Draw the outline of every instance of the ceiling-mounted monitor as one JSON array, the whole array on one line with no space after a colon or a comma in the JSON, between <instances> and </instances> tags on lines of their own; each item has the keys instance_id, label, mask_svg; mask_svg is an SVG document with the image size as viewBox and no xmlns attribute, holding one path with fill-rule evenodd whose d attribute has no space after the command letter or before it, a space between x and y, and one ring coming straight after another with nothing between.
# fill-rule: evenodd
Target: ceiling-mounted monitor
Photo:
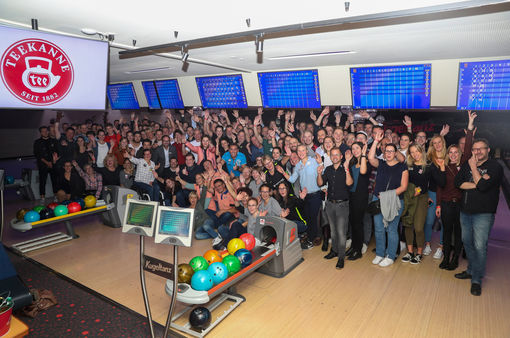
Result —
<instances>
[{"instance_id":1,"label":"ceiling-mounted monitor","mask_svg":"<svg viewBox=\"0 0 510 338\"><path fill-rule=\"evenodd\" d=\"M104 110L106 106L106 88L108 68L108 59L109 49L108 42L47 33L39 31L0 26L0 108L47 109L73 109Z\"/></svg>"},{"instance_id":2,"label":"ceiling-mounted monitor","mask_svg":"<svg viewBox=\"0 0 510 338\"><path fill-rule=\"evenodd\" d=\"M157 91L155 86L154 81L142 81L142 86L150 109L161 109L161 106Z\"/></svg>"},{"instance_id":3,"label":"ceiling-mounted monitor","mask_svg":"<svg viewBox=\"0 0 510 338\"><path fill-rule=\"evenodd\" d=\"M279 72L266 72L258 73L259 86L262 100L262 104L264 108L321 108L320 91L319 86L318 71L313 69L311 70L285 71Z\"/></svg>"},{"instance_id":4,"label":"ceiling-mounted monitor","mask_svg":"<svg viewBox=\"0 0 510 338\"><path fill-rule=\"evenodd\" d=\"M499 60L495 61L473 62L461 62L459 66L458 90L457 99L457 109L462 110L510 110L510 60Z\"/></svg>"},{"instance_id":5,"label":"ceiling-mounted monitor","mask_svg":"<svg viewBox=\"0 0 510 338\"><path fill-rule=\"evenodd\" d=\"M158 80L154 81L154 82L162 109L184 109L184 105L179 86L177 79L169 79L167 80Z\"/></svg>"},{"instance_id":6,"label":"ceiling-mounted monitor","mask_svg":"<svg viewBox=\"0 0 510 338\"><path fill-rule=\"evenodd\" d=\"M414 65L404 65L373 67L358 67L350 69L352 98L354 109L430 109L431 79L431 64L416 64Z\"/></svg>"},{"instance_id":7,"label":"ceiling-mounted monitor","mask_svg":"<svg viewBox=\"0 0 510 338\"><path fill-rule=\"evenodd\" d=\"M117 110L131 110L140 109L139 105L134 88L132 83L120 83L116 84L112 84L108 85L107 91L110 104L112 109Z\"/></svg>"},{"instance_id":8,"label":"ceiling-mounted monitor","mask_svg":"<svg viewBox=\"0 0 510 338\"><path fill-rule=\"evenodd\" d=\"M247 108L247 102L242 75L239 74L235 75L230 75L206 77L197 77L196 81L203 108L214 108L218 109L229 108L233 109L238 108Z\"/></svg>"}]
</instances>

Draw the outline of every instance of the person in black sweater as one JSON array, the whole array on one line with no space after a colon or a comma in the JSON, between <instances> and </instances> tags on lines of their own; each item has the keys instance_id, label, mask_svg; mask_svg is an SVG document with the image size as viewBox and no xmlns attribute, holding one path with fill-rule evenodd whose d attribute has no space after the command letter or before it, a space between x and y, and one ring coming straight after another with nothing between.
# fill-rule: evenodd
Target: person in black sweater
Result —
<instances>
[{"instance_id":1,"label":"person in black sweater","mask_svg":"<svg viewBox=\"0 0 510 338\"><path fill-rule=\"evenodd\" d=\"M73 170L73 166L71 162L67 161L63 165L63 169L59 169L59 173L57 176L55 187L57 191L56 195L58 202L82 197L82 196L85 191L85 185L82 178Z\"/></svg>"},{"instance_id":2,"label":"person in black sweater","mask_svg":"<svg viewBox=\"0 0 510 338\"><path fill-rule=\"evenodd\" d=\"M39 128L40 138L35 141L33 147L34 154L36 158L39 175L39 190L41 199L45 199L45 190L47 177L50 173L54 194L57 190L57 186L56 183L58 172L54 169L53 154L57 153L58 143L55 139L49 137L49 129L46 125Z\"/></svg>"},{"instance_id":3,"label":"person in black sweater","mask_svg":"<svg viewBox=\"0 0 510 338\"><path fill-rule=\"evenodd\" d=\"M288 209L289 211L288 215L285 218L292 221L296 223L298 230L299 235L306 233L306 222L303 217L304 213L303 211L304 207L304 200L293 195L291 190L290 185L286 180L278 184L274 197L279 204L282 209Z\"/></svg>"},{"instance_id":4,"label":"person in black sweater","mask_svg":"<svg viewBox=\"0 0 510 338\"><path fill-rule=\"evenodd\" d=\"M484 139L477 139L473 142L471 158L463 164L455 179L455 186L462 190L461 210L460 219L462 230L462 239L468 260L468 269L454 276L460 279L471 279L471 294L477 296L481 295L481 283L485 273L488 238L493 225L499 200L500 188L503 175L503 169L497 161L488 157L490 150L488 141Z\"/></svg>"},{"instance_id":5,"label":"person in black sweater","mask_svg":"<svg viewBox=\"0 0 510 338\"><path fill-rule=\"evenodd\" d=\"M104 167L101 168L97 167L94 169L99 173L100 173L102 177L102 182L103 186L114 185L120 186L120 173L122 168L118 166L117 160L115 156L110 153L105 157L104 161Z\"/></svg>"}]
</instances>

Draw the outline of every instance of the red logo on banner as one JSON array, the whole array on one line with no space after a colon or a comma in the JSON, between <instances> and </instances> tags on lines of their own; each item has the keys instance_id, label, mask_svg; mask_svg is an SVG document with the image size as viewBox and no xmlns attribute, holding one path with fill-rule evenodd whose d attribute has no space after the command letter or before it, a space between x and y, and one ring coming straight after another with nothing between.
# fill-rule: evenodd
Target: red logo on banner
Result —
<instances>
[{"instance_id":1,"label":"red logo on banner","mask_svg":"<svg viewBox=\"0 0 510 338\"><path fill-rule=\"evenodd\" d=\"M63 99L68 93L73 85L74 77L74 72L72 64L70 60L63 50L54 44L48 41L40 39L25 39L12 44L3 54L0 68L2 80L9 91L20 100L29 104L36 105L49 105L57 102Z\"/></svg>"}]
</instances>

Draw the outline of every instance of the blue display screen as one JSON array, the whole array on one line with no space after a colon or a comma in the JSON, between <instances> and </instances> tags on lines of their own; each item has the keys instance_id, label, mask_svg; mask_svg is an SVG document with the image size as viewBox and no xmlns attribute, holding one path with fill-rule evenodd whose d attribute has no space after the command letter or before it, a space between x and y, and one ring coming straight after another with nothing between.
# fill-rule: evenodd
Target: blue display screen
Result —
<instances>
[{"instance_id":1,"label":"blue display screen","mask_svg":"<svg viewBox=\"0 0 510 338\"><path fill-rule=\"evenodd\" d=\"M125 109L140 109L139 104L135 93L134 88L132 83L121 83L119 84L110 84L107 88L107 92L110 103L112 109L120 110Z\"/></svg>"},{"instance_id":2,"label":"blue display screen","mask_svg":"<svg viewBox=\"0 0 510 338\"><path fill-rule=\"evenodd\" d=\"M147 99L148 105L150 109L161 109L160 101L159 100L155 85L154 86L154 81L143 81L142 84Z\"/></svg>"},{"instance_id":3,"label":"blue display screen","mask_svg":"<svg viewBox=\"0 0 510 338\"><path fill-rule=\"evenodd\" d=\"M263 107L268 108L321 108L318 74L318 70L301 70L297 71L271 72L258 73L258 77Z\"/></svg>"},{"instance_id":4,"label":"blue display screen","mask_svg":"<svg viewBox=\"0 0 510 338\"><path fill-rule=\"evenodd\" d=\"M171 79L167 80L158 80L154 82L161 105L161 108L168 109L184 109L184 105L178 83L176 79Z\"/></svg>"},{"instance_id":5,"label":"blue display screen","mask_svg":"<svg viewBox=\"0 0 510 338\"><path fill-rule=\"evenodd\" d=\"M351 80L351 85L353 104L353 108L358 109L430 109L431 71L431 64L420 64L416 65L407 65L374 67L350 68Z\"/></svg>"},{"instance_id":6,"label":"blue display screen","mask_svg":"<svg viewBox=\"0 0 510 338\"><path fill-rule=\"evenodd\" d=\"M466 62L460 63L459 70L459 77L457 101L457 109L464 110L469 110L473 109L482 110L510 110L510 60L502 60L498 61L474 62Z\"/></svg>"},{"instance_id":7,"label":"blue display screen","mask_svg":"<svg viewBox=\"0 0 510 338\"><path fill-rule=\"evenodd\" d=\"M242 76L238 74L238 75L217 76L211 77L197 77L196 81L202 104L204 108L247 108L247 101Z\"/></svg>"},{"instance_id":8,"label":"blue display screen","mask_svg":"<svg viewBox=\"0 0 510 338\"><path fill-rule=\"evenodd\" d=\"M191 214L187 212L177 211L162 210L160 217L159 232L160 234L178 236L189 236L190 227L192 226L191 221Z\"/></svg>"}]
</instances>

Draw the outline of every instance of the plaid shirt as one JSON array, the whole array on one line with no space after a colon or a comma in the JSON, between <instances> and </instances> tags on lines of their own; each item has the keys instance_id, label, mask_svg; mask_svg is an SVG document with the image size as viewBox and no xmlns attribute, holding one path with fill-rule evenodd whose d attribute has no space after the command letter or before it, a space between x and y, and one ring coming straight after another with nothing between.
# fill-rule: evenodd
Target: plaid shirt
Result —
<instances>
[{"instance_id":1,"label":"plaid shirt","mask_svg":"<svg viewBox=\"0 0 510 338\"><path fill-rule=\"evenodd\" d=\"M78 166L75 167L75 168L85 183L85 190L95 190L96 192L96 199L99 199L102 191L102 175L98 173L95 172L95 175L92 177L87 174Z\"/></svg>"},{"instance_id":2,"label":"plaid shirt","mask_svg":"<svg viewBox=\"0 0 510 338\"><path fill-rule=\"evenodd\" d=\"M155 178L153 174L153 171L155 171L155 165L153 161L150 161L150 164L146 164L148 163L143 159L139 159L131 156L130 161L133 163L137 165L136 168L135 181L144 183L149 184L155 180Z\"/></svg>"}]
</instances>

